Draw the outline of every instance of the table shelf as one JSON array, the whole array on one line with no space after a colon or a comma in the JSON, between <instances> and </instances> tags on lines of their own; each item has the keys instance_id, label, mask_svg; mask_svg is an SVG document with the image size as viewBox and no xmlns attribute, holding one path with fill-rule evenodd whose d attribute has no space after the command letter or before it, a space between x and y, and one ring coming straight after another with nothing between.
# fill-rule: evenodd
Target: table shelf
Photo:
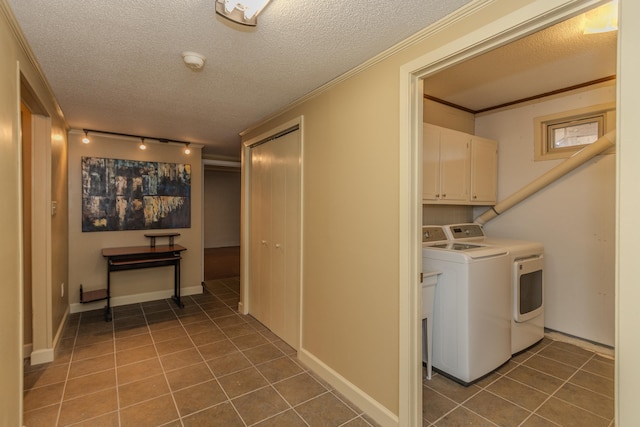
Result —
<instances>
[{"instance_id":1,"label":"table shelf","mask_svg":"<svg viewBox=\"0 0 640 427\"><path fill-rule=\"evenodd\" d=\"M88 303L107 299L108 295L106 288L89 291L83 291L83 287L84 286L80 285L80 303Z\"/></svg>"}]
</instances>

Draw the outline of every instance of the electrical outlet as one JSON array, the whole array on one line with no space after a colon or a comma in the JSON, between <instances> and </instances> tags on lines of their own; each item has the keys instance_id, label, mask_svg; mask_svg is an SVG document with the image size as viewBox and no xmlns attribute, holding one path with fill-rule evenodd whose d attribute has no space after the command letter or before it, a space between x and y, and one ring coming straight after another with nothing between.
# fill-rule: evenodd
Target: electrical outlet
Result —
<instances>
[{"instance_id":1,"label":"electrical outlet","mask_svg":"<svg viewBox=\"0 0 640 427\"><path fill-rule=\"evenodd\" d=\"M61 283L61 297L64 297L64 283L65 282Z\"/></svg>"}]
</instances>

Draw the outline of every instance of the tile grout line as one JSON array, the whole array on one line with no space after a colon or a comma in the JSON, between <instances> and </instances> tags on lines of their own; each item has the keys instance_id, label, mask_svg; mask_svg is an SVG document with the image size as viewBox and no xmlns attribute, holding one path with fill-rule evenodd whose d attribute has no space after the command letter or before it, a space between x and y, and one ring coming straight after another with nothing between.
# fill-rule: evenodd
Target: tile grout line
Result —
<instances>
[{"instance_id":1,"label":"tile grout line","mask_svg":"<svg viewBox=\"0 0 640 427\"><path fill-rule=\"evenodd\" d=\"M190 341L193 343L196 350L209 370L213 376L219 387L226 397L228 402L244 425L246 427L247 423L241 415L227 392L219 381L217 375L213 371L202 354L198 346L197 347L191 338L187 331ZM202 311L209 319L227 338L241 353L245 357L238 347L233 343L219 326L201 306L200 303L192 298L191 299ZM204 286L202 287L220 302L219 298ZM225 402L221 402L211 407L216 406L221 404ZM198 412L200 412L205 410L209 408L205 408ZM203 293L205 292L203 288ZM181 420L182 423L182 417Z\"/></svg>"},{"instance_id":2,"label":"tile grout line","mask_svg":"<svg viewBox=\"0 0 640 427\"><path fill-rule=\"evenodd\" d=\"M66 374L63 388L60 400L57 417L56 418L56 426L58 426L60 422L60 418L62 413L62 409L68 380L74 353L75 353L75 348L79 332L80 325L82 320L82 313L80 313L77 326L76 324L76 331L74 335L73 345L71 350L71 354L69 356L69 361L67 369L67 374ZM54 357L55 360L55 354Z\"/></svg>"},{"instance_id":3,"label":"tile grout line","mask_svg":"<svg viewBox=\"0 0 640 427\"><path fill-rule=\"evenodd\" d=\"M120 401L119 392L119 387L117 359L117 349L115 324L117 319L116 312L111 307L112 328L113 350L114 371L116 384L115 386L116 396L117 414L118 426L121 427L122 426Z\"/></svg>"},{"instance_id":4,"label":"tile grout line","mask_svg":"<svg viewBox=\"0 0 640 427\"><path fill-rule=\"evenodd\" d=\"M531 417L534 414L548 421L558 424L539 414L538 412L540 408L553 398L555 398L570 405L574 407L592 414L597 416L605 420L605 418L588 410L582 408L570 402L565 401L565 400L555 396L557 392L563 388L566 384L570 383L570 380L582 369L587 365L587 363L593 359L596 353L593 353L583 364L576 368L575 372L571 375L551 393L548 396L532 413L527 419ZM554 376L553 376L555 378L559 378ZM523 423L527 420L525 419Z\"/></svg>"},{"instance_id":5,"label":"tile grout line","mask_svg":"<svg viewBox=\"0 0 640 427\"><path fill-rule=\"evenodd\" d=\"M143 305L141 305L144 320L150 336L152 344L154 348L158 362L162 371L162 374L166 384L177 415L181 426L183 426L182 418L181 418L179 409L176 402L170 385L164 367L161 362L161 358L156 345L156 340L155 340L150 327L146 312ZM162 396L157 396L146 401L148 401ZM141 402L137 402L136 404L143 403ZM169 422L176 421L173 420ZM171 310L171 307L168 308Z\"/></svg>"},{"instance_id":6,"label":"tile grout line","mask_svg":"<svg viewBox=\"0 0 640 427\"><path fill-rule=\"evenodd\" d=\"M177 316L176 316L181 325L195 349L201 357L202 361L201 363L204 363L216 382L218 386L224 394L227 400L234 410L238 416L246 426L246 424L233 404L229 396L220 383L217 376L216 376L202 354L199 348L192 339L191 336L184 326L181 319ZM219 327L209 316L202 308L198 302L192 298L190 299L207 317L213 324L216 328L220 329L223 334L224 332ZM188 417L206 410L213 407L218 406L226 402L224 401L199 410L189 414L185 417ZM183 417L178 409L181 424L184 425L183 421ZM160 362L161 366L163 364Z\"/></svg>"}]
</instances>

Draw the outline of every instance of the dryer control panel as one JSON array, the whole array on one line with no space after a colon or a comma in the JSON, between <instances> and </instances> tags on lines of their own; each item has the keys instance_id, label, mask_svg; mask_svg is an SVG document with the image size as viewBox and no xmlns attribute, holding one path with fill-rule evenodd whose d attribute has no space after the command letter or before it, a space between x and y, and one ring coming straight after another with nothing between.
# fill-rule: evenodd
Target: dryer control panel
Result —
<instances>
[{"instance_id":1,"label":"dryer control panel","mask_svg":"<svg viewBox=\"0 0 640 427\"><path fill-rule=\"evenodd\" d=\"M455 240L468 238L472 238L485 237L485 235L481 225L474 223L470 223L466 224L457 224L449 225L445 228L450 239Z\"/></svg>"}]
</instances>

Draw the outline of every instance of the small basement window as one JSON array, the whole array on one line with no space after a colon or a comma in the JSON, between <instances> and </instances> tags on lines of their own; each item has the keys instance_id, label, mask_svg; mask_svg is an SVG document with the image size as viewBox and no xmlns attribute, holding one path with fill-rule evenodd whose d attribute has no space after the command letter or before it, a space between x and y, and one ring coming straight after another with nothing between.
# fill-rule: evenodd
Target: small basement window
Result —
<instances>
[{"instance_id":1,"label":"small basement window","mask_svg":"<svg viewBox=\"0 0 640 427\"><path fill-rule=\"evenodd\" d=\"M546 160L567 158L587 145L593 143L611 129L615 129L615 104L606 104L535 118L535 160Z\"/></svg>"}]
</instances>

